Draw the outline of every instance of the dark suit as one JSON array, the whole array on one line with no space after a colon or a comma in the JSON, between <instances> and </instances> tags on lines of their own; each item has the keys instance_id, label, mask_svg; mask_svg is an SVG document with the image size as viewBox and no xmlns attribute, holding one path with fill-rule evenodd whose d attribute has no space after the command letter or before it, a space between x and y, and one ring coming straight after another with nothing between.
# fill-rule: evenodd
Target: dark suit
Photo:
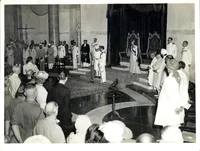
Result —
<instances>
[{"instance_id":1,"label":"dark suit","mask_svg":"<svg viewBox=\"0 0 200 151\"><path fill-rule=\"evenodd\" d=\"M81 61L84 62L86 61L84 60L87 59L86 63L87 62L88 63L90 63L90 59L89 55L90 51L90 47L89 44L84 45L84 43L81 47Z\"/></svg>"},{"instance_id":2,"label":"dark suit","mask_svg":"<svg viewBox=\"0 0 200 151\"><path fill-rule=\"evenodd\" d=\"M57 117L60 121L60 125L63 130L64 133L66 137L68 136L71 131L72 123L72 119L71 121L72 115L70 108L70 89L63 84L59 83L57 83L53 88L50 94L49 92L48 95L47 102L53 101L57 103L59 107L58 109L58 113Z\"/></svg>"}]
</instances>

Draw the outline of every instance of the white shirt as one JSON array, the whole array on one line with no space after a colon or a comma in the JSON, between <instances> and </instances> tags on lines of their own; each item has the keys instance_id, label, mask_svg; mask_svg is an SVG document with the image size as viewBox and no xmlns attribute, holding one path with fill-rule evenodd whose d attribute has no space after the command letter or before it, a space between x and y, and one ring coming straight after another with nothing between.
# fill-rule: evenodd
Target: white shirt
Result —
<instances>
[{"instance_id":1,"label":"white shirt","mask_svg":"<svg viewBox=\"0 0 200 151\"><path fill-rule=\"evenodd\" d=\"M58 54L57 49L55 45L52 45L52 47L54 50L54 59Z\"/></svg>"},{"instance_id":2,"label":"white shirt","mask_svg":"<svg viewBox=\"0 0 200 151\"><path fill-rule=\"evenodd\" d=\"M38 94L37 93L37 98L36 99L42 109L44 109L46 105L46 101L48 93L45 88L44 88L42 84L37 84L36 87Z\"/></svg>"},{"instance_id":3,"label":"white shirt","mask_svg":"<svg viewBox=\"0 0 200 151\"><path fill-rule=\"evenodd\" d=\"M13 98L15 98L16 93L21 83L21 81L18 75L19 74L13 73L9 78L10 85L9 90L10 93Z\"/></svg>"},{"instance_id":4,"label":"white shirt","mask_svg":"<svg viewBox=\"0 0 200 151\"><path fill-rule=\"evenodd\" d=\"M168 55L172 55L175 59L177 55L177 47L174 43L171 43L167 44L167 47Z\"/></svg>"},{"instance_id":5,"label":"white shirt","mask_svg":"<svg viewBox=\"0 0 200 151\"><path fill-rule=\"evenodd\" d=\"M39 71L38 67L34 64L31 62L29 62L29 63L23 66L23 74L26 75L26 72L29 70L31 70L36 73L37 72Z\"/></svg>"},{"instance_id":6,"label":"white shirt","mask_svg":"<svg viewBox=\"0 0 200 151\"><path fill-rule=\"evenodd\" d=\"M64 58L64 57L66 53L65 47L62 45L60 46L58 46L58 57L60 58Z\"/></svg>"},{"instance_id":7,"label":"white shirt","mask_svg":"<svg viewBox=\"0 0 200 151\"><path fill-rule=\"evenodd\" d=\"M191 65L192 59L192 54L190 50L190 48L189 50L186 46L184 49L183 47L182 54L182 61L187 65Z\"/></svg>"},{"instance_id":8,"label":"white shirt","mask_svg":"<svg viewBox=\"0 0 200 151\"><path fill-rule=\"evenodd\" d=\"M99 59L100 66L105 66L106 64L106 52L104 51L103 50L100 54L100 61Z\"/></svg>"}]
</instances>

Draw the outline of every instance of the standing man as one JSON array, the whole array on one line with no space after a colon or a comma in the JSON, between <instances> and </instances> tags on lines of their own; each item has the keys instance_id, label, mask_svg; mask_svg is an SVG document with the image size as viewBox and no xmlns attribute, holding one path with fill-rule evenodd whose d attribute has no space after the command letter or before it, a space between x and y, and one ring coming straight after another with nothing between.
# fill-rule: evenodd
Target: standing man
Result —
<instances>
[{"instance_id":1,"label":"standing man","mask_svg":"<svg viewBox=\"0 0 200 151\"><path fill-rule=\"evenodd\" d=\"M14 65L14 52L13 48L10 44L7 46L6 55L7 59L7 63L12 66Z\"/></svg>"},{"instance_id":2,"label":"standing man","mask_svg":"<svg viewBox=\"0 0 200 151\"><path fill-rule=\"evenodd\" d=\"M183 104L182 95L180 91L182 88L180 87L181 81L182 80L178 72L179 64L175 59L172 59L167 62L166 67L169 73L169 75L165 80L159 96L157 109L156 113L155 120L154 124L157 125L164 126L162 127L169 126L174 126L178 127L183 123L184 113L184 109Z\"/></svg>"},{"instance_id":3,"label":"standing man","mask_svg":"<svg viewBox=\"0 0 200 151\"><path fill-rule=\"evenodd\" d=\"M89 55L90 51L90 47L88 43L87 45L87 40L85 40L84 39L83 44L81 47L81 62L84 63L88 63L89 65L90 61Z\"/></svg>"},{"instance_id":4,"label":"standing man","mask_svg":"<svg viewBox=\"0 0 200 151\"><path fill-rule=\"evenodd\" d=\"M168 38L167 51L168 53L166 54L171 55L175 58L176 58L177 54L177 46L176 46L174 42L173 44L173 38L171 37Z\"/></svg>"},{"instance_id":5,"label":"standing man","mask_svg":"<svg viewBox=\"0 0 200 151\"><path fill-rule=\"evenodd\" d=\"M37 94L37 90L35 85L33 84L27 84L25 88L25 92L26 98L25 102L18 104L13 113L13 115L11 121L12 128L15 136L18 142L19 143L23 143L28 137L33 136L33 130L38 120L46 118L45 117L42 108L37 104L36 100Z\"/></svg>"},{"instance_id":6,"label":"standing man","mask_svg":"<svg viewBox=\"0 0 200 151\"><path fill-rule=\"evenodd\" d=\"M101 83L106 83L106 68L105 70L106 62L106 53L104 49L104 46L100 46L100 51L101 53L100 54L99 67L101 78Z\"/></svg>"},{"instance_id":7,"label":"standing man","mask_svg":"<svg viewBox=\"0 0 200 151\"><path fill-rule=\"evenodd\" d=\"M53 68L54 63L55 65L55 60L54 55L55 57L54 52L55 52L53 48L52 49L51 44L48 44L47 54L48 68L50 70L54 69Z\"/></svg>"},{"instance_id":8,"label":"standing man","mask_svg":"<svg viewBox=\"0 0 200 151\"><path fill-rule=\"evenodd\" d=\"M65 57L66 53L65 47L63 45L62 41L60 41L60 45L58 47L58 55L59 59L63 59Z\"/></svg>"},{"instance_id":9,"label":"standing man","mask_svg":"<svg viewBox=\"0 0 200 151\"><path fill-rule=\"evenodd\" d=\"M79 59L80 51L78 47L76 46L76 42L73 41L72 46L72 53L73 65L73 69L77 69L77 64Z\"/></svg>"},{"instance_id":10,"label":"standing man","mask_svg":"<svg viewBox=\"0 0 200 151\"><path fill-rule=\"evenodd\" d=\"M23 51L23 65L25 65L28 57L30 56L29 49L27 44L25 44Z\"/></svg>"},{"instance_id":11,"label":"standing man","mask_svg":"<svg viewBox=\"0 0 200 151\"><path fill-rule=\"evenodd\" d=\"M37 53L33 46L34 45L30 45L29 49L30 47L29 52L29 53L33 60L33 64L36 64Z\"/></svg>"},{"instance_id":12,"label":"standing man","mask_svg":"<svg viewBox=\"0 0 200 151\"><path fill-rule=\"evenodd\" d=\"M58 114L57 118L60 120L60 125L63 130L66 138L69 134L70 134L72 126L72 114L70 108L70 89L65 85L68 79L69 71L68 70L62 71L61 71L59 75L59 82L55 85L50 93L48 93L47 103L53 101L57 103L59 107Z\"/></svg>"},{"instance_id":13,"label":"standing man","mask_svg":"<svg viewBox=\"0 0 200 151\"><path fill-rule=\"evenodd\" d=\"M23 52L21 48L20 47L19 43L16 43L16 48L14 50L14 65L18 65L21 66L23 57Z\"/></svg>"},{"instance_id":14,"label":"standing man","mask_svg":"<svg viewBox=\"0 0 200 151\"><path fill-rule=\"evenodd\" d=\"M58 124L57 116L59 108L57 103L55 102L49 102L45 107L44 111L46 115L46 118L39 121L38 122L35 127L34 130L34 135L42 135L48 138L51 142L52 143L65 143L65 137L63 132L61 128Z\"/></svg>"},{"instance_id":15,"label":"standing man","mask_svg":"<svg viewBox=\"0 0 200 151\"><path fill-rule=\"evenodd\" d=\"M37 101L42 109L46 108L45 107L48 93L46 89L45 89L43 85L46 80L47 79L48 79L49 74L44 71L41 71L37 72L35 76L36 78L36 84L37 82L36 87L38 93L37 94L36 102Z\"/></svg>"},{"instance_id":16,"label":"standing man","mask_svg":"<svg viewBox=\"0 0 200 151\"><path fill-rule=\"evenodd\" d=\"M184 70L186 71L188 78L189 76L189 72L192 60L192 54L190 50L187 46L188 46L188 41L184 41L182 45L183 46L182 53L182 60L185 64L185 69Z\"/></svg>"},{"instance_id":17,"label":"standing man","mask_svg":"<svg viewBox=\"0 0 200 151\"><path fill-rule=\"evenodd\" d=\"M56 58L58 54L57 49L58 48L54 45L54 41L51 41L51 47L53 48L54 52L53 56L54 54L54 58Z\"/></svg>"},{"instance_id":18,"label":"standing man","mask_svg":"<svg viewBox=\"0 0 200 151\"><path fill-rule=\"evenodd\" d=\"M100 53L101 53L99 49L100 49L98 44L97 46L96 44L94 54L94 69L96 73L94 74L96 74L95 77L96 78L100 78L100 74L99 65Z\"/></svg>"},{"instance_id":19,"label":"standing man","mask_svg":"<svg viewBox=\"0 0 200 151\"><path fill-rule=\"evenodd\" d=\"M8 80L9 80L10 88L9 86L9 91L13 99L14 98L15 98L16 93L21 83L21 81L19 77L19 75L21 71L19 66L13 66L12 71L13 69L13 74L10 76Z\"/></svg>"},{"instance_id":20,"label":"standing man","mask_svg":"<svg viewBox=\"0 0 200 151\"><path fill-rule=\"evenodd\" d=\"M39 47L38 56L39 64L39 68L41 71L45 71L45 58L46 54L42 44L40 44Z\"/></svg>"}]
</instances>

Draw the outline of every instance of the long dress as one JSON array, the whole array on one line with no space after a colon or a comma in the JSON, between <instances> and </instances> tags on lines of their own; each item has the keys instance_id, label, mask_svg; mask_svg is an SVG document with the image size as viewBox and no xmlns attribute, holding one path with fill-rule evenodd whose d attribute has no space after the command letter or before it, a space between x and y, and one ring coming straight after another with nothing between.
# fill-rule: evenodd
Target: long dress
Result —
<instances>
[{"instance_id":1,"label":"long dress","mask_svg":"<svg viewBox=\"0 0 200 151\"><path fill-rule=\"evenodd\" d=\"M140 70L138 65L137 58L138 53L137 46L135 45L131 47L130 62L130 73L140 73Z\"/></svg>"},{"instance_id":2,"label":"long dress","mask_svg":"<svg viewBox=\"0 0 200 151\"><path fill-rule=\"evenodd\" d=\"M184 114L184 109L180 114L176 114L175 111L175 109L180 108L182 105L183 104L182 97L180 90L181 88L179 84L173 76L171 72L168 77L165 80L159 96L158 103L158 105L156 113L155 120L154 124L156 125L167 126L179 126L182 122L183 124Z\"/></svg>"}]
</instances>

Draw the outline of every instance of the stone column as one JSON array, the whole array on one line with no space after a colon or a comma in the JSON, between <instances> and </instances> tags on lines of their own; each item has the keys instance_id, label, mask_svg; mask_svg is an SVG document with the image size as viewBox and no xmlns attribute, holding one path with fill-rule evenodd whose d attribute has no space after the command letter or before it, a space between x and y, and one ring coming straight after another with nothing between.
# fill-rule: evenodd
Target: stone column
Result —
<instances>
[{"instance_id":1,"label":"stone column","mask_svg":"<svg viewBox=\"0 0 200 151\"><path fill-rule=\"evenodd\" d=\"M14 5L13 10L14 24L14 33L15 37L19 40L23 40L23 33L22 29L18 29L21 28L22 28L22 17L21 6L19 5Z\"/></svg>"},{"instance_id":2,"label":"stone column","mask_svg":"<svg viewBox=\"0 0 200 151\"><path fill-rule=\"evenodd\" d=\"M59 26L59 6L57 5L48 5L48 18L49 34L49 42L54 41L55 46L58 46L59 44L60 39Z\"/></svg>"}]
</instances>

